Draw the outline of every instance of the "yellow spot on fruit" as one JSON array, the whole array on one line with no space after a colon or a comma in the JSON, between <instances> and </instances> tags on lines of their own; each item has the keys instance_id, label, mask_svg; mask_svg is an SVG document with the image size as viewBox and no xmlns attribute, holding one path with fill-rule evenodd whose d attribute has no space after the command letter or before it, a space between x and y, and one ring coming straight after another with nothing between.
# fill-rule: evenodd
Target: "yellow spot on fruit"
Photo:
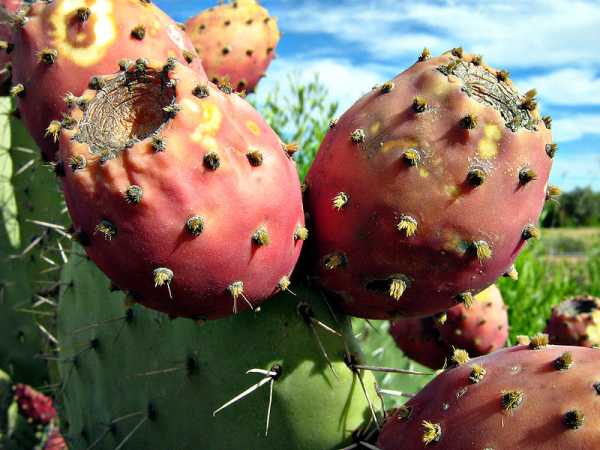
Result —
<instances>
[{"instance_id":1,"label":"yellow spot on fruit","mask_svg":"<svg viewBox=\"0 0 600 450\"><path fill-rule=\"evenodd\" d=\"M64 0L58 3L49 19L50 27L49 35L52 47L57 49L62 58L69 58L74 64L84 67L88 67L98 63L105 57L108 50L117 37L117 27L114 15L113 6L114 2L106 0L96 0L92 2L84 0ZM75 42L71 42L73 38L69 36L70 23L78 8L86 7L90 9L93 18L88 25L88 33L80 33L75 36ZM88 41L89 45L81 45Z\"/></svg>"},{"instance_id":2,"label":"yellow spot on fruit","mask_svg":"<svg viewBox=\"0 0 600 450\"><path fill-rule=\"evenodd\" d=\"M426 178L429 176L429 172L424 168L420 168L419 173L421 177Z\"/></svg>"},{"instance_id":3,"label":"yellow spot on fruit","mask_svg":"<svg viewBox=\"0 0 600 450\"><path fill-rule=\"evenodd\" d=\"M200 114L200 122L192 134L191 139L196 142L214 146L216 144L214 138L217 134L220 128L222 120L222 114L218 107L214 104L209 102L203 102L199 105L201 109Z\"/></svg>"},{"instance_id":4,"label":"yellow spot on fruit","mask_svg":"<svg viewBox=\"0 0 600 450\"><path fill-rule=\"evenodd\" d=\"M458 198L460 195L460 189L458 186L454 185L445 185L444 189L448 196L454 199Z\"/></svg>"},{"instance_id":5,"label":"yellow spot on fruit","mask_svg":"<svg viewBox=\"0 0 600 450\"><path fill-rule=\"evenodd\" d=\"M497 125L492 123L484 125L484 136L480 141L478 146L479 152L479 156L483 159L493 159L497 156L498 150L498 143L502 135L501 131Z\"/></svg>"},{"instance_id":6,"label":"yellow spot on fruit","mask_svg":"<svg viewBox=\"0 0 600 450\"><path fill-rule=\"evenodd\" d=\"M371 135L373 135L377 134L380 130L381 126L381 122L377 121L372 124L371 125L369 130Z\"/></svg>"},{"instance_id":7,"label":"yellow spot on fruit","mask_svg":"<svg viewBox=\"0 0 600 450\"><path fill-rule=\"evenodd\" d=\"M588 338L592 345L600 345L600 310L597 310L591 313L592 318L592 322L586 329L586 333Z\"/></svg>"},{"instance_id":8,"label":"yellow spot on fruit","mask_svg":"<svg viewBox=\"0 0 600 450\"><path fill-rule=\"evenodd\" d=\"M400 140L391 140L383 143L383 145L380 150L385 153L392 151L397 151L401 153L408 149L418 147L419 145L418 141L411 139L404 139Z\"/></svg>"},{"instance_id":9,"label":"yellow spot on fruit","mask_svg":"<svg viewBox=\"0 0 600 450\"><path fill-rule=\"evenodd\" d=\"M260 130L259 126L253 121L250 120L246 122L246 126L251 133L256 136L260 136L261 133Z\"/></svg>"}]
</instances>

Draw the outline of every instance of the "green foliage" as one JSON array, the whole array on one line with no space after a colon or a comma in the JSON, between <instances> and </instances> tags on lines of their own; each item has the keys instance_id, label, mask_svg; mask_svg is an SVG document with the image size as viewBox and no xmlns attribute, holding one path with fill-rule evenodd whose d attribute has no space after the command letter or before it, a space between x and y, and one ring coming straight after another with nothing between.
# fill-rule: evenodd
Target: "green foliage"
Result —
<instances>
[{"instance_id":1,"label":"green foliage","mask_svg":"<svg viewBox=\"0 0 600 450\"><path fill-rule=\"evenodd\" d=\"M531 242L517 260L516 265L520 279L516 282L509 279L500 280L499 285L505 301L509 307L510 338L513 343L517 335L533 335L542 331L551 312L552 307L568 297L581 294L600 296L600 255L596 247L588 247L585 241L592 239L593 233L588 233L587 237L577 239L573 236L569 237L570 246L573 246L572 242L581 242L576 247L585 249L585 253L565 256L556 251L556 243L561 240L558 234L537 242ZM600 237L600 229L596 235Z\"/></svg>"},{"instance_id":2,"label":"green foliage","mask_svg":"<svg viewBox=\"0 0 600 450\"><path fill-rule=\"evenodd\" d=\"M542 220L542 225L546 227L577 227L600 226L600 192L594 192L590 187L585 188L577 188L572 191L563 193L556 202L549 202L544 212Z\"/></svg>"},{"instance_id":3,"label":"green foliage","mask_svg":"<svg viewBox=\"0 0 600 450\"><path fill-rule=\"evenodd\" d=\"M338 103L329 99L327 89L320 81L318 75L311 81L306 84L300 82L297 75L289 74L286 87L276 86L257 107L263 116L285 143L298 143L299 151L295 157L301 179L305 176L314 158L321 143L329 129L329 123L335 116L338 109Z\"/></svg>"}]
</instances>

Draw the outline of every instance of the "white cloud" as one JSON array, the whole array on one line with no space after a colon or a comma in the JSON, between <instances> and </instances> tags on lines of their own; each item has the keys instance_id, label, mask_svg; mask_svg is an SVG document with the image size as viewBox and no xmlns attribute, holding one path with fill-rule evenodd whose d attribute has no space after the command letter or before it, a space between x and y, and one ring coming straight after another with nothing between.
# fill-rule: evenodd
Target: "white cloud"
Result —
<instances>
[{"instance_id":1,"label":"white cloud","mask_svg":"<svg viewBox=\"0 0 600 450\"><path fill-rule=\"evenodd\" d=\"M553 119L552 127L553 137L558 142L565 142L577 140L587 135L591 135L600 136L600 114L576 114Z\"/></svg>"},{"instance_id":2,"label":"white cloud","mask_svg":"<svg viewBox=\"0 0 600 450\"><path fill-rule=\"evenodd\" d=\"M339 111L343 112L376 84L380 84L386 80L386 69L376 65L364 65L359 67L343 59L324 58L310 59L298 58L294 59L278 58L273 63L268 72L267 76L260 84L257 92L259 100L277 85L284 91L288 86L287 78L289 74L297 74L299 82L306 83L313 80L316 74L329 93L329 98L340 103Z\"/></svg>"},{"instance_id":3,"label":"white cloud","mask_svg":"<svg viewBox=\"0 0 600 450\"><path fill-rule=\"evenodd\" d=\"M595 71L587 69L577 69L569 68L555 71L545 74L537 75L523 80L519 80L517 84L528 89L534 86L538 91L542 100L550 104L557 105L600 105L600 78L596 77Z\"/></svg>"},{"instance_id":4,"label":"white cloud","mask_svg":"<svg viewBox=\"0 0 600 450\"><path fill-rule=\"evenodd\" d=\"M437 53L460 44L470 51L482 52L491 65L517 67L544 67L561 66L567 64L600 63L600 56L595 43L600 42L600 2L563 0L541 0L502 2L498 1L472 2L467 1L423 2L388 0L366 2L304 2L293 7L287 2L272 8L280 20L281 29L288 31L322 33L329 34L344 42L360 46L361 51L365 51L380 59L392 59L399 56L412 56L425 45L430 46Z\"/></svg>"}]
</instances>

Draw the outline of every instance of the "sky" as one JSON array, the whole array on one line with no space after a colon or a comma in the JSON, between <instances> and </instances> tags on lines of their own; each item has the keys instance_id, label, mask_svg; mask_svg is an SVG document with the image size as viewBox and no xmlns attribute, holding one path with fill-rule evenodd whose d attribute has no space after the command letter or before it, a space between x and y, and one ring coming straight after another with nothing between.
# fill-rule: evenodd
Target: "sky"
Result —
<instances>
[{"instance_id":1,"label":"sky","mask_svg":"<svg viewBox=\"0 0 600 450\"><path fill-rule=\"evenodd\" d=\"M296 74L300 80L312 80L316 73L329 90L332 100L340 101L340 114L375 84L381 84L411 66L424 47L428 47L434 55L460 45L468 52L482 54L490 66L509 71L513 80L522 91L536 87L542 112L553 117L552 135L559 147L550 181L565 190L588 186L600 191L600 47L600 1L556 0L513 0L509 1L483 0L442 1L438 0L264 0L260 3L276 16L283 36L277 48L277 56L258 88L259 97L279 84L284 88L289 73ZM181 22L216 3L211 0L154 0L176 20Z\"/></svg>"}]
</instances>

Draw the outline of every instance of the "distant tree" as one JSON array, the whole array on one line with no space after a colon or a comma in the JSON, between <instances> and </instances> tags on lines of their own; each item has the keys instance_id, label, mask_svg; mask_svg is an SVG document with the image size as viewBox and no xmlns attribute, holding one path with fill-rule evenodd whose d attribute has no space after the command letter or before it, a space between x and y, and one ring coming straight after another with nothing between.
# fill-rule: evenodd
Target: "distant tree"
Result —
<instances>
[{"instance_id":1,"label":"distant tree","mask_svg":"<svg viewBox=\"0 0 600 450\"><path fill-rule=\"evenodd\" d=\"M581 227L600 226L600 192L595 192L589 187L585 188L577 188L572 191L563 193L557 201L549 202L542 217L542 225L548 227Z\"/></svg>"},{"instance_id":2,"label":"distant tree","mask_svg":"<svg viewBox=\"0 0 600 450\"><path fill-rule=\"evenodd\" d=\"M285 143L298 143L299 150L295 157L301 179L305 176L328 129L330 121L334 118L339 106L337 102L331 101L326 87L319 79L317 74L312 81L305 84L301 83L297 74L290 74L287 78L287 83L284 87L277 85L260 104L251 98L251 102L255 104L271 126L278 134Z\"/></svg>"}]
</instances>

